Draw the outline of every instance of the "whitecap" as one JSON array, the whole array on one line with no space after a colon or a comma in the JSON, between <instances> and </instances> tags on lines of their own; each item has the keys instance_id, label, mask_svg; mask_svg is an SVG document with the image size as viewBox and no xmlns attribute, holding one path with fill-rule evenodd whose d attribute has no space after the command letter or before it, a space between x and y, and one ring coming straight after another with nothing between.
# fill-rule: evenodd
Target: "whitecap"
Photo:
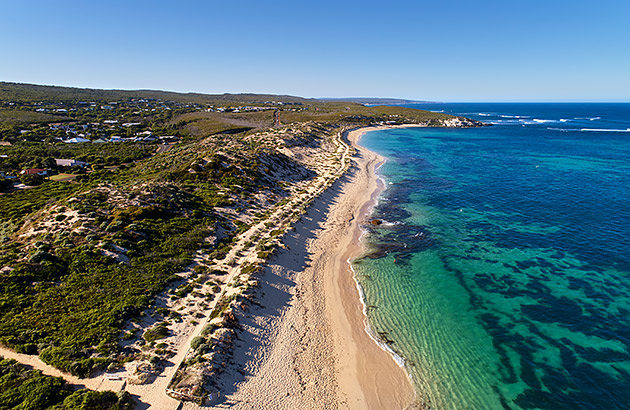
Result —
<instances>
[{"instance_id":1,"label":"whitecap","mask_svg":"<svg viewBox=\"0 0 630 410\"><path fill-rule=\"evenodd\" d=\"M607 129L587 128L583 128L579 130L585 132L630 132L630 128L625 129Z\"/></svg>"},{"instance_id":2,"label":"whitecap","mask_svg":"<svg viewBox=\"0 0 630 410\"><path fill-rule=\"evenodd\" d=\"M536 124L537 123L531 120L521 119L516 120L521 124L530 125Z\"/></svg>"},{"instance_id":3,"label":"whitecap","mask_svg":"<svg viewBox=\"0 0 630 410\"><path fill-rule=\"evenodd\" d=\"M502 114L504 115L499 115L499 117L506 118L523 119L531 118L528 116L514 115L510 115Z\"/></svg>"}]
</instances>

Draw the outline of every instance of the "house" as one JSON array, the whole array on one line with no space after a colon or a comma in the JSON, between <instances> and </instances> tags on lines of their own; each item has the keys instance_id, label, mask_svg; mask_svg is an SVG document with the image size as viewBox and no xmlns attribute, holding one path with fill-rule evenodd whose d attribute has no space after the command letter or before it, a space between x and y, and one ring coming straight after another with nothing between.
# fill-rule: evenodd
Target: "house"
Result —
<instances>
[{"instance_id":1,"label":"house","mask_svg":"<svg viewBox=\"0 0 630 410\"><path fill-rule=\"evenodd\" d=\"M48 124L51 130L60 130L69 131L73 128L71 126L62 124L60 123L50 123L52 124Z\"/></svg>"},{"instance_id":2,"label":"house","mask_svg":"<svg viewBox=\"0 0 630 410\"><path fill-rule=\"evenodd\" d=\"M92 143L105 143L109 142L107 140L102 138L103 137L99 137L98 139L92 141Z\"/></svg>"},{"instance_id":3,"label":"house","mask_svg":"<svg viewBox=\"0 0 630 410\"><path fill-rule=\"evenodd\" d=\"M48 175L48 174L47 170L43 169L33 168L31 169L27 169L20 171L20 174L23 175L32 175L36 174L46 176L44 175Z\"/></svg>"},{"instance_id":4,"label":"house","mask_svg":"<svg viewBox=\"0 0 630 410\"><path fill-rule=\"evenodd\" d=\"M91 140L80 137L76 137L63 141L66 143L81 143L88 142Z\"/></svg>"},{"instance_id":5,"label":"house","mask_svg":"<svg viewBox=\"0 0 630 410\"><path fill-rule=\"evenodd\" d=\"M6 175L5 172L1 171L0 171L0 177L6 179L16 179L17 177L18 176L14 176Z\"/></svg>"},{"instance_id":6,"label":"house","mask_svg":"<svg viewBox=\"0 0 630 410\"><path fill-rule=\"evenodd\" d=\"M70 167L75 166L82 167L87 165L87 162L74 160L75 159L55 159L55 160L57 166L66 167Z\"/></svg>"},{"instance_id":7,"label":"house","mask_svg":"<svg viewBox=\"0 0 630 410\"><path fill-rule=\"evenodd\" d=\"M159 139L163 142L165 143L170 142L176 142L180 139L176 136L160 136Z\"/></svg>"}]
</instances>

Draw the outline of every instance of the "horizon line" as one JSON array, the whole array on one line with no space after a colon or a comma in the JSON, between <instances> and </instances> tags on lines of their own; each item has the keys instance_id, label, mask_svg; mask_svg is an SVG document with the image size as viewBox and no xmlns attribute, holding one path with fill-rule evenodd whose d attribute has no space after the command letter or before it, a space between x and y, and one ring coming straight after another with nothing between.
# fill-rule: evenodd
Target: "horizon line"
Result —
<instances>
[{"instance_id":1,"label":"horizon line","mask_svg":"<svg viewBox=\"0 0 630 410\"><path fill-rule=\"evenodd\" d=\"M237 92L231 91L218 92L198 91L189 91L173 90L154 88L131 88L111 87L103 88L73 85L41 84L34 83L2 80L0 82L27 85L57 87L81 89L101 90L110 91L153 91L186 94L197 94L214 95L231 94L235 95L242 94L285 96L316 100L333 99L341 100L346 99L381 99L404 100L413 103L415 102L429 104L452 104L475 103L547 103L551 104L556 103L618 103L623 104L630 103L630 97L626 100L611 99L611 100L600 99L570 100L512 100L458 100L444 101L439 99L423 98L387 97L374 96L368 97L363 96L355 97L338 97L328 96L324 97L304 96L296 94L286 93L263 92L241 91Z\"/></svg>"}]
</instances>

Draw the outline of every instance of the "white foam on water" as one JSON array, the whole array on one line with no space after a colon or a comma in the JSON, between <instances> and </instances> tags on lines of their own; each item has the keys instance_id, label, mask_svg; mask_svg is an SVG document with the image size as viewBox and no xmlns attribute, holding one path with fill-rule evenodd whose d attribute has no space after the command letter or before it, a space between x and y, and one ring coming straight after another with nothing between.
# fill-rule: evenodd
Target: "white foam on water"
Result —
<instances>
[{"instance_id":1,"label":"white foam on water","mask_svg":"<svg viewBox=\"0 0 630 410\"><path fill-rule=\"evenodd\" d=\"M583 128L579 130L585 132L630 132L630 128L625 129L608 129L588 128Z\"/></svg>"},{"instance_id":2,"label":"white foam on water","mask_svg":"<svg viewBox=\"0 0 630 410\"><path fill-rule=\"evenodd\" d=\"M531 118L529 116L513 115L499 115L499 117L506 118L523 119Z\"/></svg>"},{"instance_id":3,"label":"white foam on water","mask_svg":"<svg viewBox=\"0 0 630 410\"><path fill-rule=\"evenodd\" d=\"M359 282L350 258L347 262L353 274L353 278L355 282L358 291L364 317L364 330L373 341L383 350L389 353L393 358L399 367L403 368L410 379L413 381L413 377L410 371L406 367L404 358L399 355L394 351L385 343L378 339L374 334L369 323L367 316L367 306L363 289Z\"/></svg>"}]
</instances>

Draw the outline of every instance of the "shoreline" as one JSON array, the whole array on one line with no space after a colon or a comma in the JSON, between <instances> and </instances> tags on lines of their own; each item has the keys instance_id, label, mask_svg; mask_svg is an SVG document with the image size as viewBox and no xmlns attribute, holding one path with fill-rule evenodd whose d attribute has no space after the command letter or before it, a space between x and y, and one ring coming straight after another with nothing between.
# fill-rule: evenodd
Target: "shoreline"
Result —
<instances>
[{"instance_id":1,"label":"shoreline","mask_svg":"<svg viewBox=\"0 0 630 410\"><path fill-rule=\"evenodd\" d=\"M388 346L387 344L379 339L373 331L367 315L367 305L363 288L356 275L352 262L363 254L366 250L363 242L365 234L369 232L366 230L361 230L359 237L356 239L362 252L347 260L357 288L364 316L365 330L368 335L380 348L390 354L394 360L406 373L413 387L413 377L406 367L405 359ZM378 187L366 204L367 208L362 216L363 221L371 215L373 210L378 204L378 199L386 188L386 180L377 174L378 169L386 163L387 159L362 146L361 148L379 157L380 161L376 164L372 170L372 176L376 178ZM414 127L414 125L404 125L402 126L384 126L363 128L356 130L357 133L351 142L353 147L359 147L358 143L365 133L384 129Z\"/></svg>"},{"instance_id":2,"label":"shoreline","mask_svg":"<svg viewBox=\"0 0 630 410\"><path fill-rule=\"evenodd\" d=\"M385 188L385 181L377 175L376 170L386 162L385 158L358 144L361 138L367 132L386 129L399 128L405 128L409 126L401 126L388 126L366 127L349 131L346 136L348 140L359 153L358 165L366 175L368 179L369 193L368 199L360 206L357 218L353 219L349 234L352 238L344 253L346 264L346 275L341 275L339 279L340 289L344 289L343 285L347 278L354 283L355 292L347 291L345 296L349 296L356 301L357 306L353 307L348 303L345 307L347 316L352 315L354 310L354 322L352 326L359 326L368 340L362 341L355 334L356 347L360 349L355 354L359 355L357 366L357 377L366 400L365 407L356 407L373 409L406 408L412 406L416 395L411 378L404 365L404 359L399 356L377 338L372 331L367 314L367 310L364 293L352 267L352 261L362 255L365 251L365 246L362 240L364 233L360 225L365 222L378 202L378 198ZM374 346L380 354L369 348L366 344ZM361 314L355 314L358 307Z\"/></svg>"}]
</instances>

